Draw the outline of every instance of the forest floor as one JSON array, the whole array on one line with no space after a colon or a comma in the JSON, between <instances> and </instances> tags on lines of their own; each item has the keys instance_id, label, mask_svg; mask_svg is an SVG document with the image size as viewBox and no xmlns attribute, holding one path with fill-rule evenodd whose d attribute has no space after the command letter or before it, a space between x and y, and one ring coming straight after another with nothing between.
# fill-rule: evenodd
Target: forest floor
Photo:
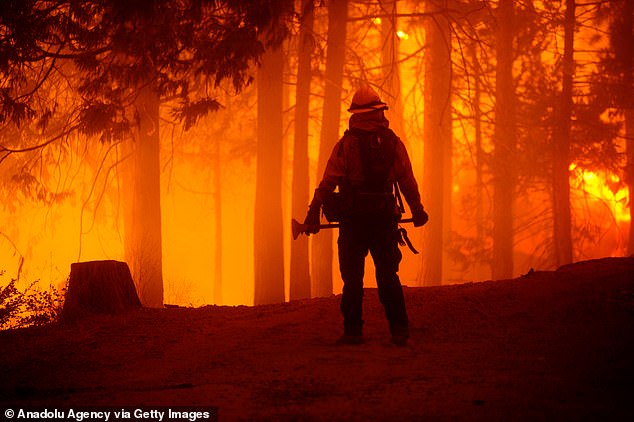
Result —
<instances>
[{"instance_id":1,"label":"forest floor","mask_svg":"<svg viewBox=\"0 0 634 422\"><path fill-rule=\"evenodd\" d=\"M439 419L498 420L634 420L634 258L608 258L569 265L554 271L535 271L518 279L424 288L404 288L411 324L411 337L408 347L392 346L376 289L365 290L365 342L357 346L335 345L341 331L338 296L257 307L215 307L141 310L114 317L95 317L76 323L0 332L0 411L25 407L44 409L98 406L146 408L153 406L217 406L219 420L404 420Z\"/></svg>"}]
</instances>

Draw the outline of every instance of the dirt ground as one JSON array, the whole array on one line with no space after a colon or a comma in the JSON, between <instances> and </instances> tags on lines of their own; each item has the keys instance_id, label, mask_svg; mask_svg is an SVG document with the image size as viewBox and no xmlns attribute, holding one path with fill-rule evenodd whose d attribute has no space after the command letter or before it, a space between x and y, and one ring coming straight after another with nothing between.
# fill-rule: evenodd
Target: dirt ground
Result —
<instances>
[{"instance_id":1,"label":"dirt ground","mask_svg":"<svg viewBox=\"0 0 634 422\"><path fill-rule=\"evenodd\" d=\"M258 307L207 307L192 309L145 309L114 317L97 317L74 323L0 333L0 412L25 406L44 408L82 406L140 407L145 406L217 406L219 420L419 420L423 419L506 420L634 420L634 258L609 258L578 263L548 272L537 271L517 279L427 288L405 288L412 335L407 348L391 345L383 312L374 289L365 290L365 343L356 347L335 345L342 330L337 296Z\"/></svg>"}]
</instances>

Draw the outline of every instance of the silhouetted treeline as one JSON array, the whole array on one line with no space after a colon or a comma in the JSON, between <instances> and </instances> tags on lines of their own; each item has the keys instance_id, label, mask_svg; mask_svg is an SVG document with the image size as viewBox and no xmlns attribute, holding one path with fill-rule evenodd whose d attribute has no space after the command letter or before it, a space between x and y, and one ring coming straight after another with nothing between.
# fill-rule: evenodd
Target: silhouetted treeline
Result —
<instances>
[{"instance_id":1,"label":"silhouetted treeline","mask_svg":"<svg viewBox=\"0 0 634 422\"><path fill-rule=\"evenodd\" d=\"M0 186L3 254L28 263L45 259L35 245L51 234L68 238L48 258L65 270L69 261L100 253L127 260L144 305L160 306L187 286L175 275L197 266L202 303L268 303L324 295L337 291L339 280L333 279L333 232L323 231L309 242L306 238L290 243L289 220L304 213L315 181L320 177L331 149L347 125L349 99L359 84L370 84L390 106L390 124L409 147L431 222L413 240L422 242L422 259L406 256L402 271L406 283L424 285L485 278L509 278L532 267L549 268L586 257L634 253L629 203L634 187L632 1L566 2L428 0L426 1L7 1L0 3ZM184 264L182 249L198 261ZM42 209L36 218L23 210ZM62 225L62 214L77 225Z\"/></svg>"}]
</instances>

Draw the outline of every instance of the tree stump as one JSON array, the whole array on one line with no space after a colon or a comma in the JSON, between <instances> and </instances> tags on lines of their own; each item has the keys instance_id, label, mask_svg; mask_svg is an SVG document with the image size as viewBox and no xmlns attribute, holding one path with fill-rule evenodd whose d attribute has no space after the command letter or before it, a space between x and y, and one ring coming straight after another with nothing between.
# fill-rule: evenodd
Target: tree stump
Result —
<instances>
[{"instance_id":1,"label":"tree stump","mask_svg":"<svg viewBox=\"0 0 634 422\"><path fill-rule=\"evenodd\" d=\"M67 294L60 319L68 321L90 314L108 314L113 315L141 307L141 303L137 294L127 263L110 260L100 261L79 262L71 264L71 269Z\"/></svg>"}]
</instances>

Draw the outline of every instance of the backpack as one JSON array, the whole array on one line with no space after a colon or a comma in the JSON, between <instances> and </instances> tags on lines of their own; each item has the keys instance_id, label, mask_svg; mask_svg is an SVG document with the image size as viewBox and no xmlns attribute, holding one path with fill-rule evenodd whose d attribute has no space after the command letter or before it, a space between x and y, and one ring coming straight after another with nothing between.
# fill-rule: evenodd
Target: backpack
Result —
<instances>
[{"instance_id":1,"label":"backpack","mask_svg":"<svg viewBox=\"0 0 634 422\"><path fill-rule=\"evenodd\" d=\"M380 193L391 192L391 185L388 181L389 176L395 160L396 143L397 137L391 130L386 128L378 131L366 131L359 129L353 128L347 131L347 132L358 140L364 177L364 182L360 190L366 193Z\"/></svg>"},{"instance_id":2,"label":"backpack","mask_svg":"<svg viewBox=\"0 0 634 422\"><path fill-rule=\"evenodd\" d=\"M369 131L353 128L346 131L346 135L355 137L359 144L364 180L360 187L351 188L347 185L339 192L334 192L324 198L323 211L327 220L332 222L361 217L375 217L382 218L391 217L400 218L400 213L394 196L392 192L392 183L388 181L396 154L397 136L388 128L373 131Z\"/></svg>"}]
</instances>

